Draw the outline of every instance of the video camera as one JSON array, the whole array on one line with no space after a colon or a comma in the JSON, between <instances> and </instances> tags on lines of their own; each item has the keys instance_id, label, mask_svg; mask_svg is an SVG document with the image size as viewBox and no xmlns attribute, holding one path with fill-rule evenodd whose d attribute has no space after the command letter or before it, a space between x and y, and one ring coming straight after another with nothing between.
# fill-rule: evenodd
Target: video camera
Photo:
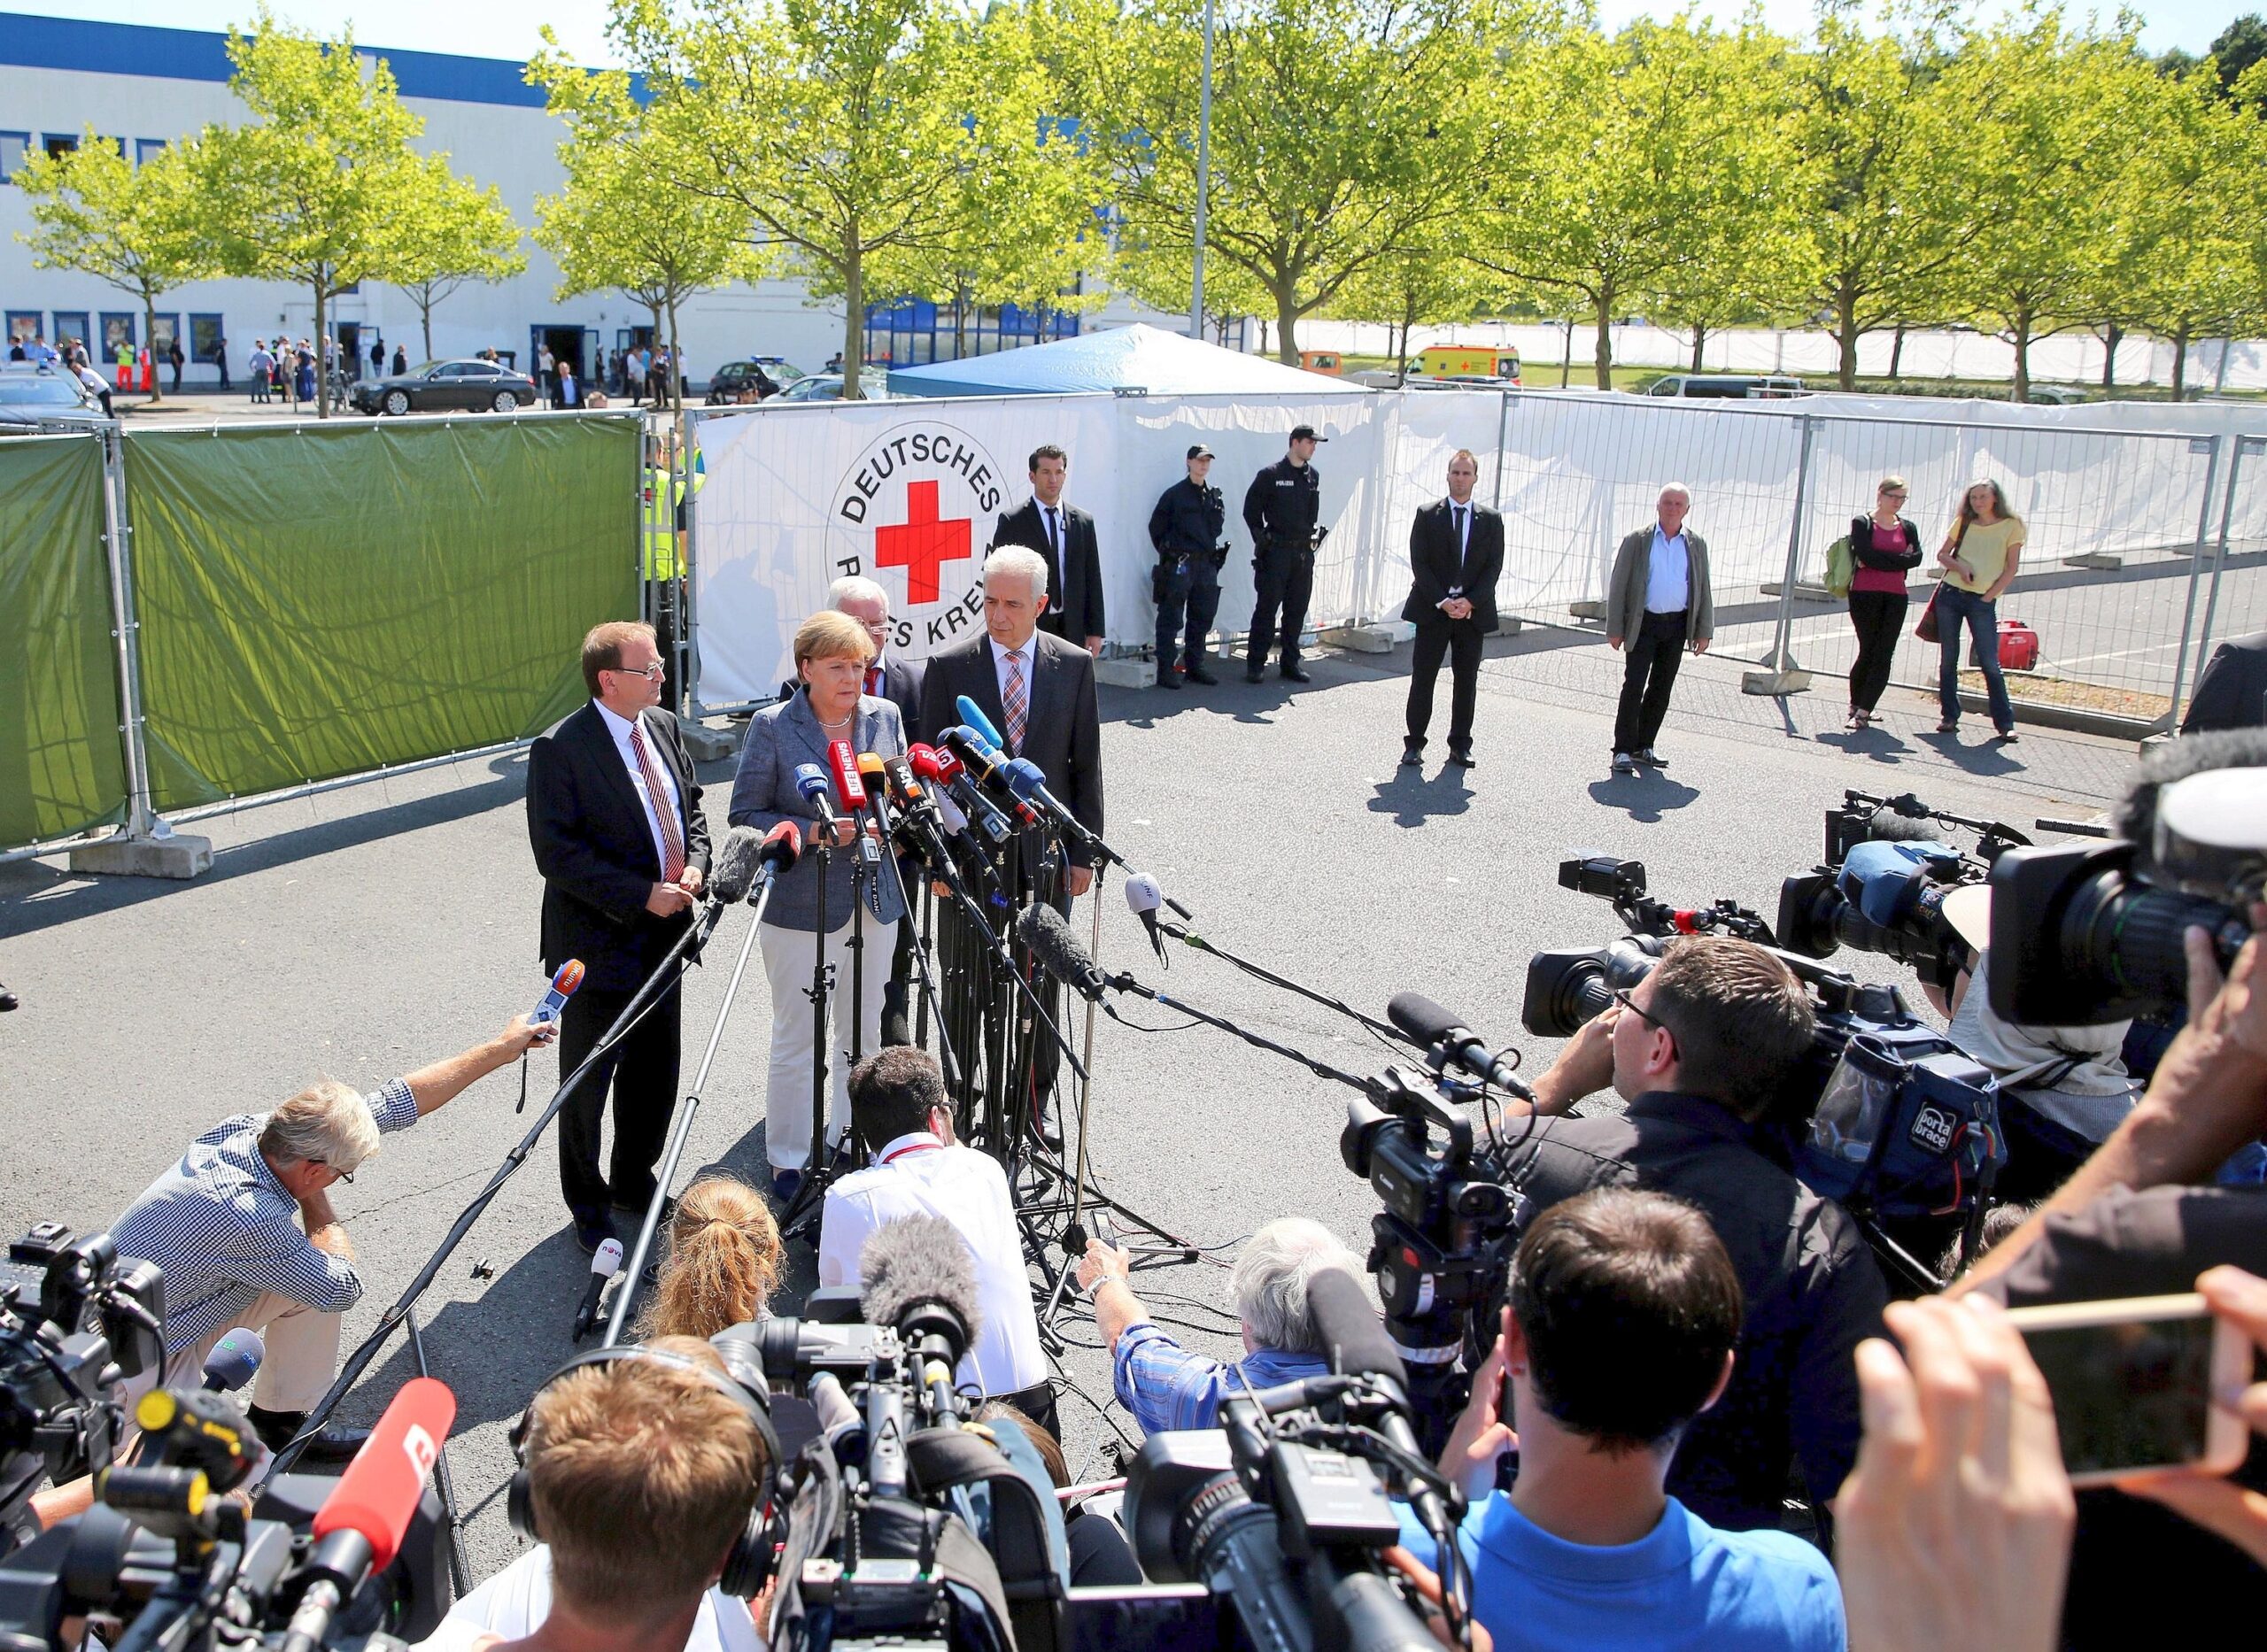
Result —
<instances>
[{"instance_id":1,"label":"video camera","mask_svg":"<svg viewBox=\"0 0 2267 1652\"><path fill-rule=\"evenodd\" d=\"M2201 772L2164 784L2155 793L2150 840L2021 848L2000 858L1991 870L1991 1007L2008 1021L2033 1025L2095 1024L2186 1006L2188 981L2183 936L2191 926L2206 931L2223 971L2252 933L2248 910L2267 887L2267 768L2226 768Z\"/></svg>"},{"instance_id":2,"label":"video camera","mask_svg":"<svg viewBox=\"0 0 2267 1652\"><path fill-rule=\"evenodd\" d=\"M1825 858L1811 873L1788 878L1782 885L1777 929L1781 946L1812 958L1824 959L1844 946L1892 958L1912 968L1923 982L1947 992L1967 962L1971 947L1946 916L1945 901L1958 889L1982 883L2001 856L2031 842L2010 827L1930 809L1910 793L1886 799L1853 790L1825 815ZM1976 833L1976 847L1965 853L1946 839L1946 828Z\"/></svg>"}]
</instances>

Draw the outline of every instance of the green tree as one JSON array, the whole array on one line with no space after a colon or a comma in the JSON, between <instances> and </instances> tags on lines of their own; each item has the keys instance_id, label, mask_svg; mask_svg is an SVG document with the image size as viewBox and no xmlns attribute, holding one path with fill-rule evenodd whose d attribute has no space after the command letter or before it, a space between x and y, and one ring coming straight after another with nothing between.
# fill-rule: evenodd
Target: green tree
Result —
<instances>
[{"instance_id":1,"label":"green tree","mask_svg":"<svg viewBox=\"0 0 2267 1652\"><path fill-rule=\"evenodd\" d=\"M144 337L154 342L157 300L167 291L216 273L214 252L204 236L196 190L193 145L172 144L135 168L112 141L88 130L76 148L55 155L34 151L12 179L27 203L35 228L16 237L31 247L35 267L72 270L89 275L137 299L144 314ZM151 401L162 399L152 375ZM90 353L100 341L88 340Z\"/></svg>"},{"instance_id":2,"label":"green tree","mask_svg":"<svg viewBox=\"0 0 2267 1652\"><path fill-rule=\"evenodd\" d=\"M420 157L424 177L394 202L392 282L409 296L420 311L425 357L434 356L430 319L436 305L468 282L493 282L520 273L526 267L526 256L519 250L520 232L495 185L484 190L452 172L445 154Z\"/></svg>"},{"instance_id":3,"label":"green tree","mask_svg":"<svg viewBox=\"0 0 2267 1652\"><path fill-rule=\"evenodd\" d=\"M961 0L695 0L677 10L654 0L615 0L610 27L629 64L646 76L657 190L674 187L736 210L754 245L779 255L817 298L844 305L845 398L858 398L867 305L910 295L956 273L991 290L1031 289L1066 266L1064 251L1091 223L1092 196L1074 182L1088 164L1075 137L1056 125L1053 81L1035 54L1029 20L1011 4L979 14ZM996 243L982 261L970 256L988 231Z\"/></svg>"},{"instance_id":4,"label":"green tree","mask_svg":"<svg viewBox=\"0 0 2267 1652\"><path fill-rule=\"evenodd\" d=\"M1610 39L1588 27L1569 32L1542 52L1525 75L1501 80L1502 120L1530 133L1520 166L1489 192L1469 255L1482 266L1589 313L1595 328L1594 362L1597 386L1611 389L1611 327L1616 318L1651 297L1697 285L1683 266L1719 247L1780 241L1806 166L1794 139L1783 42L1752 26L1728 35L1681 19L1668 26L1639 21Z\"/></svg>"},{"instance_id":5,"label":"green tree","mask_svg":"<svg viewBox=\"0 0 2267 1652\"><path fill-rule=\"evenodd\" d=\"M2258 97L2267 88L2256 88L2248 98L2239 89L2239 83L2254 66L2267 58L2267 22L2255 12L2234 19L2210 44L2209 54L2221 92L2254 110L2267 109Z\"/></svg>"},{"instance_id":6,"label":"green tree","mask_svg":"<svg viewBox=\"0 0 2267 1652\"><path fill-rule=\"evenodd\" d=\"M1342 289L1329 313L1342 319L1384 322L1389 328L1389 355L1396 364L1397 382L1406 382L1414 327L1466 320L1479 312L1490 292L1489 278L1460 256L1452 220L1438 220L1416 233L1406 246L1392 249Z\"/></svg>"},{"instance_id":7,"label":"green tree","mask_svg":"<svg viewBox=\"0 0 2267 1652\"><path fill-rule=\"evenodd\" d=\"M678 308L687 297L739 278L757 280L767 261L747 240L747 216L734 202L656 182L674 154L667 140L655 135L623 72L586 73L565 56L546 27L547 50L529 66L528 79L545 89L551 112L566 120L569 135L558 150L567 177L563 193L538 198L536 239L560 264L559 296L616 289L648 310L669 353L670 404L681 411L683 378Z\"/></svg>"},{"instance_id":8,"label":"green tree","mask_svg":"<svg viewBox=\"0 0 2267 1652\"><path fill-rule=\"evenodd\" d=\"M1296 364L1298 320L1340 305L1347 288L1482 189L1518 132L1490 119L1482 89L1503 50L1523 39L1529 13L1513 0L1222 0L1217 8L1206 231L1207 286L1220 270L1240 271L1267 297L1281 360ZM1064 13L1082 49L1062 55L1074 108L1110 164L1113 197L1149 253L1140 274L1144 300L1165 309L1187 309L1196 199L1203 0L1086 0Z\"/></svg>"},{"instance_id":9,"label":"green tree","mask_svg":"<svg viewBox=\"0 0 2267 1652\"><path fill-rule=\"evenodd\" d=\"M422 120L400 103L392 74L382 58L366 68L350 35L329 42L284 27L263 5L251 35L231 29L227 48L235 73L229 84L255 120L247 124L207 126L198 144L197 189L206 229L227 274L298 283L313 294L317 351L325 352L329 303L364 280L390 280L400 266L391 228L432 174L408 145L422 130ZM319 417L331 410L328 372L318 397Z\"/></svg>"}]
</instances>

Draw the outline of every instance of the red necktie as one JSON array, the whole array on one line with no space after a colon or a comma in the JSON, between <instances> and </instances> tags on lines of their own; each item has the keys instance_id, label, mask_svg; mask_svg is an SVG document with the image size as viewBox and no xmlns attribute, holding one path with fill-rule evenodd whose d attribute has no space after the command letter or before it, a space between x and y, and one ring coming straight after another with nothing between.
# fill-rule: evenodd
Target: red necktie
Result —
<instances>
[{"instance_id":1,"label":"red necktie","mask_svg":"<svg viewBox=\"0 0 2267 1652\"><path fill-rule=\"evenodd\" d=\"M883 670L878 667L870 667L865 675L864 693L870 696L879 696L882 691Z\"/></svg>"},{"instance_id":2,"label":"red necktie","mask_svg":"<svg viewBox=\"0 0 2267 1652\"><path fill-rule=\"evenodd\" d=\"M629 737L645 778L652 813L661 830L663 847L662 882L674 884L681 877L685 866L682 830L675 809L669 805L669 795L644 739L640 724L633 722Z\"/></svg>"}]
</instances>

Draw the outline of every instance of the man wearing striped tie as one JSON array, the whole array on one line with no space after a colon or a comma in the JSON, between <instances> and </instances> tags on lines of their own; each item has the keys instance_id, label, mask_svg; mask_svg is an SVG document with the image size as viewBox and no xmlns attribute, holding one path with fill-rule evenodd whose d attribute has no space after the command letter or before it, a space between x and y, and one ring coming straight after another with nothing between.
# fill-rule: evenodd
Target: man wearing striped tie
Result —
<instances>
[{"instance_id":1,"label":"man wearing striped tie","mask_svg":"<svg viewBox=\"0 0 2267 1652\"><path fill-rule=\"evenodd\" d=\"M584 639L581 667L592 699L530 745L527 798L529 829L538 868L545 879L540 947L547 971L579 958L587 972L562 1015L559 1046L562 1075L577 1068L690 923L709 866L709 841L698 785L673 717L659 710L663 669L652 626L618 621L596 626ZM580 1085L560 1114L561 1187L582 1247L592 1252L613 1232L607 1207L641 1214L649 1202L678 1087L681 994L672 986ZM609 1086L613 1092L615 1134L610 1174L601 1173L599 1145Z\"/></svg>"}]
</instances>

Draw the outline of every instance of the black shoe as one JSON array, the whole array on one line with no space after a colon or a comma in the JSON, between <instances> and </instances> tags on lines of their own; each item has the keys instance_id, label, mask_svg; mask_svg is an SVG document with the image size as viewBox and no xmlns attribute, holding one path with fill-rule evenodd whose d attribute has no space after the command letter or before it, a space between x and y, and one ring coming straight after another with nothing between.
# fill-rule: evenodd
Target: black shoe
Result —
<instances>
[{"instance_id":1,"label":"black shoe","mask_svg":"<svg viewBox=\"0 0 2267 1652\"><path fill-rule=\"evenodd\" d=\"M1176 691L1181 690L1184 685L1178 673L1170 669L1158 672L1156 681L1156 687Z\"/></svg>"},{"instance_id":2,"label":"black shoe","mask_svg":"<svg viewBox=\"0 0 2267 1652\"><path fill-rule=\"evenodd\" d=\"M1289 663L1281 668L1281 675L1287 680L1300 683L1305 683L1311 681L1311 674L1296 663Z\"/></svg>"},{"instance_id":3,"label":"black shoe","mask_svg":"<svg viewBox=\"0 0 2267 1652\"><path fill-rule=\"evenodd\" d=\"M647 1203L632 1206L617 1202L612 1206L614 1210L632 1216L635 1220L633 1225L642 1224L650 1199ZM662 1200L658 1227L665 1230L676 1213L677 1200L673 1197L667 1197Z\"/></svg>"},{"instance_id":4,"label":"black shoe","mask_svg":"<svg viewBox=\"0 0 2267 1652\"><path fill-rule=\"evenodd\" d=\"M1399 760L1400 766L1420 766L1423 760L1423 743L1406 742Z\"/></svg>"},{"instance_id":5,"label":"black shoe","mask_svg":"<svg viewBox=\"0 0 2267 1652\"><path fill-rule=\"evenodd\" d=\"M1466 769L1476 768L1476 761L1469 747L1459 749L1451 749L1449 755L1449 760L1452 765Z\"/></svg>"},{"instance_id":6,"label":"black shoe","mask_svg":"<svg viewBox=\"0 0 2267 1652\"><path fill-rule=\"evenodd\" d=\"M310 1439L300 1453L300 1461L345 1462L356 1456L370 1436L371 1430L327 1426ZM271 1411L255 1406L248 1408L247 1415L261 1441L272 1451L280 1452L305 1425L308 1413Z\"/></svg>"},{"instance_id":7,"label":"black shoe","mask_svg":"<svg viewBox=\"0 0 2267 1652\"><path fill-rule=\"evenodd\" d=\"M605 1213L589 1216L578 1215L573 1218L576 1241L579 1248L586 1254L594 1254L605 1241L617 1237L610 1219Z\"/></svg>"},{"instance_id":8,"label":"black shoe","mask_svg":"<svg viewBox=\"0 0 2267 1652\"><path fill-rule=\"evenodd\" d=\"M1202 664L1191 663L1185 668L1186 681L1206 686L1216 686L1220 680Z\"/></svg>"},{"instance_id":9,"label":"black shoe","mask_svg":"<svg viewBox=\"0 0 2267 1652\"><path fill-rule=\"evenodd\" d=\"M1244 677L1247 683L1256 685L1264 683L1265 675L1263 668L1255 666L1247 668Z\"/></svg>"}]
</instances>

